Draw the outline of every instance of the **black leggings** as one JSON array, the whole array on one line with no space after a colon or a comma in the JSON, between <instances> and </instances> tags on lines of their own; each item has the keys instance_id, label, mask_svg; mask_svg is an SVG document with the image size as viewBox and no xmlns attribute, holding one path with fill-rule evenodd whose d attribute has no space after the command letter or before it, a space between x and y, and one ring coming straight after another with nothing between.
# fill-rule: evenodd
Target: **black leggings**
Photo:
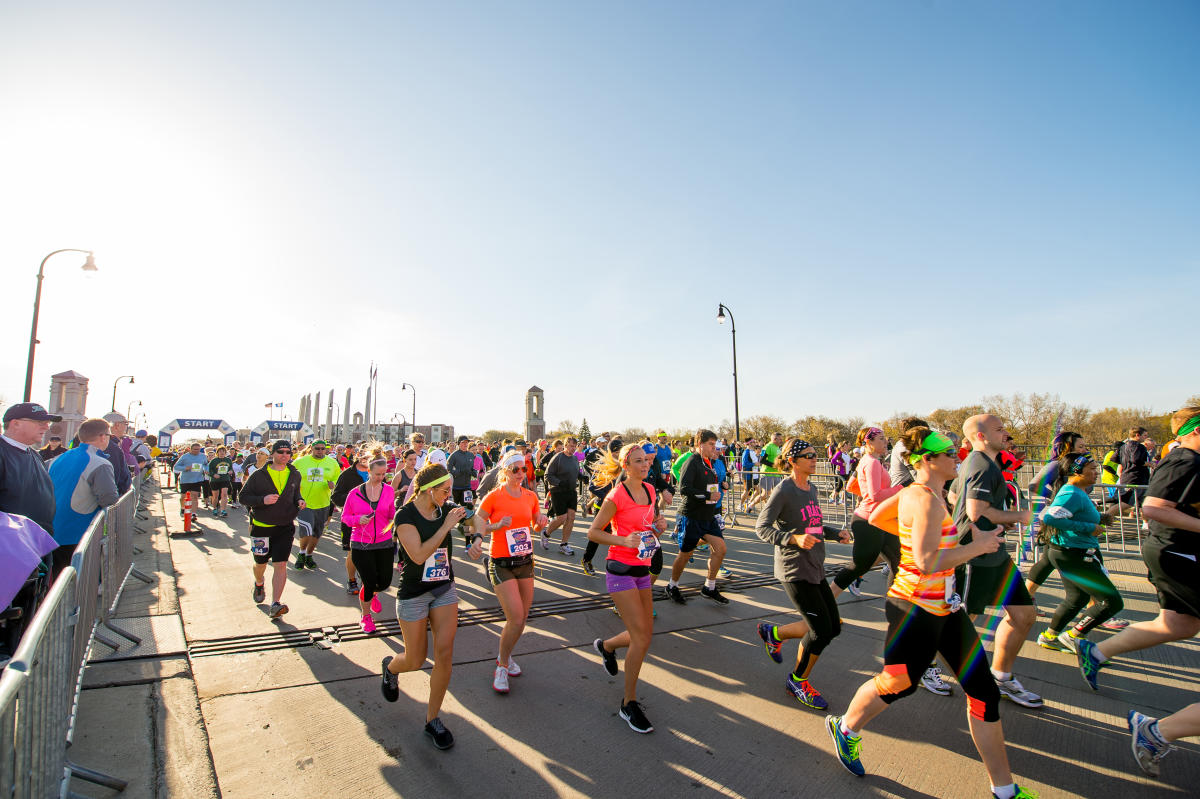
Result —
<instances>
[{"instance_id":1,"label":"black leggings","mask_svg":"<svg viewBox=\"0 0 1200 799\"><path fill-rule=\"evenodd\" d=\"M946 664L956 675L968 699L968 708L971 715L986 722L998 721L1000 693L991 672L977 633L964 608L940 617L906 601L888 597L885 604L885 614L888 624L884 656L884 669L875 679L876 690L882 700L889 704L916 691L917 685L936 654L941 654Z\"/></svg>"},{"instance_id":2,"label":"black leggings","mask_svg":"<svg viewBox=\"0 0 1200 799\"><path fill-rule=\"evenodd\" d=\"M1062 632L1087 604L1091 597L1095 602L1074 629L1082 636L1123 610L1123 600L1104 569L1098 551L1061 547L1051 544L1048 548L1050 560L1062 577L1066 596L1054 612L1050 625L1050 630Z\"/></svg>"},{"instance_id":3,"label":"black leggings","mask_svg":"<svg viewBox=\"0 0 1200 799\"><path fill-rule=\"evenodd\" d=\"M376 593L382 593L389 588L392 580L396 547L393 545L386 548L374 549L351 549L351 559L362 586L361 600L369 602Z\"/></svg>"},{"instance_id":4,"label":"black leggings","mask_svg":"<svg viewBox=\"0 0 1200 799\"><path fill-rule=\"evenodd\" d=\"M843 590L873 567L881 553L891 568L890 583L899 568L900 544L898 537L870 524L859 516L854 516L851 525L851 531L854 537L852 553L853 564L842 568L834 578L834 584Z\"/></svg>"},{"instance_id":5,"label":"black leggings","mask_svg":"<svg viewBox=\"0 0 1200 799\"><path fill-rule=\"evenodd\" d=\"M242 486L242 482L232 482L230 489L230 503L236 503L238 498L239 493Z\"/></svg>"},{"instance_id":6,"label":"black leggings","mask_svg":"<svg viewBox=\"0 0 1200 799\"><path fill-rule=\"evenodd\" d=\"M1050 559L1049 554L1049 546L1047 545L1042 547L1042 554L1038 561L1029 569L1026 580L1038 586L1042 586L1052 573L1055 568Z\"/></svg>"},{"instance_id":7,"label":"black leggings","mask_svg":"<svg viewBox=\"0 0 1200 799\"><path fill-rule=\"evenodd\" d=\"M822 580L819 584L797 581L785 581L782 585L790 600L809 625L809 631L800 641L800 654L794 675L799 679L804 675L808 668L810 660L819 656L830 642L840 634L841 623L836 601L827 580Z\"/></svg>"}]
</instances>

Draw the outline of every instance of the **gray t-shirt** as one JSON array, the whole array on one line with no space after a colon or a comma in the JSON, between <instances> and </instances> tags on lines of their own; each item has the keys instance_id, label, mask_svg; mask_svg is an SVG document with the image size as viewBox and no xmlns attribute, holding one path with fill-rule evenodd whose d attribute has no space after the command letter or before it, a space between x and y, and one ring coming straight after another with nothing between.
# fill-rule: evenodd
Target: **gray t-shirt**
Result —
<instances>
[{"instance_id":1,"label":"gray t-shirt","mask_svg":"<svg viewBox=\"0 0 1200 799\"><path fill-rule=\"evenodd\" d=\"M1009 496L1003 473L996 462L984 452L972 451L961 466L951 489L955 495L954 522L961 535L961 542L965 544L971 541L970 529L972 522L982 530L993 530L997 525L985 517L974 520L968 519L966 504L968 498L984 501L997 510L1005 510ZM991 566L1002 564L1010 557L1002 546L997 552L978 556L970 561L970 565Z\"/></svg>"},{"instance_id":2,"label":"gray t-shirt","mask_svg":"<svg viewBox=\"0 0 1200 799\"><path fill-rule=\"evenodd\" d=\"M898 442L893 446L889 463L889 476L893 485L907 486L914 482L914 472L908 461L909 451L902 443Z\"/></svg>"},{"instance_id":3,"label":"gray t-shirt","mask_svg":"<svg viewBox=\"0 0 1200 799\"><path fill-rule=\"evenodd\" d=\"M825 548L823 537L828 533L837 534L837 528L824 526L817 490L811 484L808 490L800 489L792 478L784 478L772 491L757 520L756 533L760 539L774 545L774 576L782 582L800 582L819 584L825 579L824 570ZM789 538L793 535L807 532L822 538L809 551L793 545Z\"/></svg>"}]
</instances>

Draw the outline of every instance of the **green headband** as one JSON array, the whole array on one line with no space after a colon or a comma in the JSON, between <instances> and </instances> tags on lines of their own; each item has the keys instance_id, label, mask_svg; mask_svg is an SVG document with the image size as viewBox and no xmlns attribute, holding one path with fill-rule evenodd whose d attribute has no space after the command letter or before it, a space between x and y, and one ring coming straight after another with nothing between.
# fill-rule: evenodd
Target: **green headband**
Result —
<instances>
[{"instance_id":1,"label":"green headband","mask_svg":"<svg viewBox=\"0 0 1200 799\"><path fill-rule=\"evenodd\" d=\"M448 473L424 485L418 487L418 493L431 489L444 482L451 479L451 475Z\"/></svg>"},{"instance_id":2,"label":"green headband","mask_svg":"<svg viewBox=\"0 0 1200 799\"><path fill-rule=\"evenodd\" d=\"M915 466L919 464L923 456L927 454L940 454L951 450L954 446L953 442L947 435L937 432L931 432L921 443L917 450L909 455L909 462Z\"/></svg>"},{"instance_id":3,"label":"green headband","mask_svg":"<svg viewBox=\"0 0 1200 799\"><path fill-rule=\"evenodd\" d=\"M1192 417L1180 427L1176 435L1176 438L1181 438L1193 432L1195 432L1200 425L1200 415Z\"/></svg>"}]
</instances>

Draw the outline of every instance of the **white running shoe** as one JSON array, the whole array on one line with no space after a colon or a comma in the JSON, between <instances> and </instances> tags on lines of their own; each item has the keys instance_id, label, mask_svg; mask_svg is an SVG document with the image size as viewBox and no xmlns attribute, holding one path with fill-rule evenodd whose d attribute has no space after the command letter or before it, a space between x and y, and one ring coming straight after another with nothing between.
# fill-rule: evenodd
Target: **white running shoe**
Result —
<instances>
[{"instance_id":1,"label":"white running shoe","mask_svg":"<svg viewBox=\"0 0 1200 799\"><path fill-rule=\"evenodd\" d=\"M559 545L559 553L565 556L573 556L575 553L572 547L568 544L564 543Z\"/></svg>"},{"instance_id":2,"label":"white running shoe","mask_svg":"<svg viewBox=\"0 0 1200 799\"><path fill-rule=\"evenodd\" d=\"M997 680L996 682L1001 694L1016 703L1027 708L1039 708L1043 706L1043 698L1025 688L1014 675L1010 680Z\"/></svg>"},{"instance_id":3,"label":"white running shoe","mask_svg":"<svg viewBox=\"0 0 1200 799\"><path fill-rule=\"evenodd\" d=\"M929 667L925 672L921 680L921 686L930 692L940 696L948 696L952 694L952 687L944 681L939 666L934 665Z\"/></svg>"},{"instance_id":4,"label":"white running shoe","mask_svg":"<svg viewBox=\"0 0 1200 799\"><path fill-rule=\"evenodd\" d=\"M496 665L493 683L493 687L496 692L505 694L509 692L509 671L505 666Z\"/></svg>"},{"instance_id":5,"label":"white running shoe","mask_svg":"<svg viewBox=\"0 0 1200 799\"><path fill-rule=\"evenodd\" d=\"M521 677L522 671L518 664L510 656L507 667L508 675L511 677Z\"/></svg>"}]
</instances>

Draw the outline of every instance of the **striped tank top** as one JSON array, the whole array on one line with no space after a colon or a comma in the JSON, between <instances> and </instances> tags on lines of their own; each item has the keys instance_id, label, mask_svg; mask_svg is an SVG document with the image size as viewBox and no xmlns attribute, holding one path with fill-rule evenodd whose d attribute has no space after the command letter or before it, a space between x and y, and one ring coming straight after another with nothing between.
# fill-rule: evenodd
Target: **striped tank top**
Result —
<instances>
[{"instance_id":1,"label":"striped tank top","mask_svg":"<svg viewBox=\"0 0 1200 799\"><path fill-rule=\"evenodd\" d=\"M909 602L935 615L944 616L957 611L962 602L955 591L954 569L949 569L930 574L924 574L918 569L912 554L912 528L899 523L898 531L901 547L899 567L894 581L888 592L888 596ZM954 548L958 542L958 532L948 511L942 523L939 551ZM928 487L920 484L912 484L917 487L933 493Z\"/></svg>"}]
</instances>

